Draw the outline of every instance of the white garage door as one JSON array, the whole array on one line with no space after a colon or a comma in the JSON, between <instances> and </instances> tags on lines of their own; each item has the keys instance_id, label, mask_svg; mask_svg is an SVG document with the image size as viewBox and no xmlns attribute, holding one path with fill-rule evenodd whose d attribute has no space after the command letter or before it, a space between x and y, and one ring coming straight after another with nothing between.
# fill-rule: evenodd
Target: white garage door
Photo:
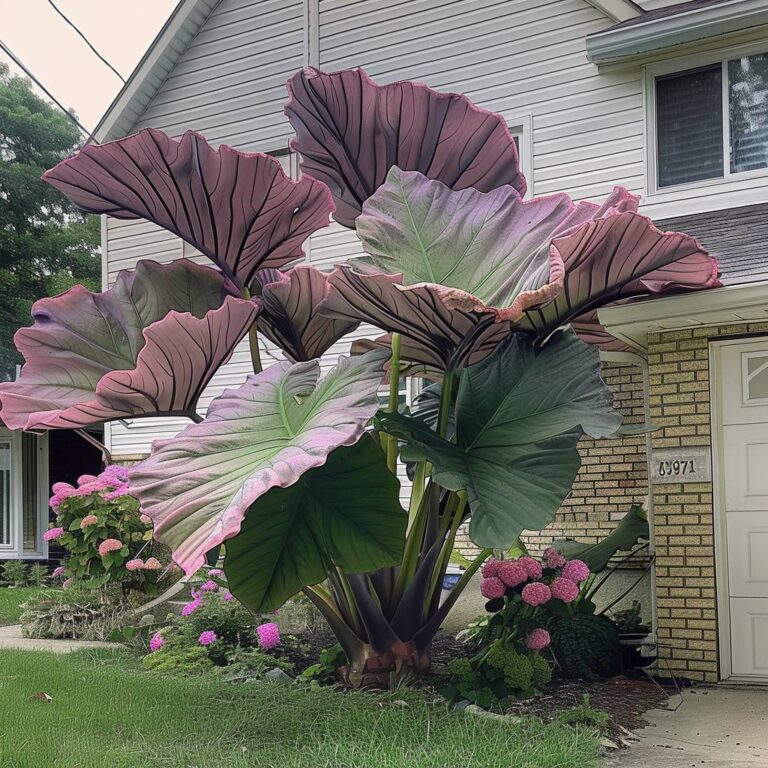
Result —
<instances>
[{"instance_id":1,"label":"white garage door","mask_svg":"<svg viewBox=\"0 0 768 768\"><path fill-rule=\"evenodd\" d=\"M728 343L719 347L721 394L720 412L721 426L719 451L721 468L720 527L726 551L720 554L719 563L727 572L719 574L720 588L728 590L719 603L727 608L730 627L730 676L768 682L768 338L756 341Z\"/></svg>"}]
</instances>

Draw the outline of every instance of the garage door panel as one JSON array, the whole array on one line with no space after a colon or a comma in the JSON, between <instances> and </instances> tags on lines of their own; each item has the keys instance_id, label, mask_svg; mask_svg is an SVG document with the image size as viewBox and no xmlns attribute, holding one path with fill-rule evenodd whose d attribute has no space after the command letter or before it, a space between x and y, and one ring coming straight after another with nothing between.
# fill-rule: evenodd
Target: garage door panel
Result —
<instances>
[{"instance_id":1,"label":"garage door panel","mask_svg":"<svg viewBox=\"0 0 768 768\"><path fill-rule=\"evenodd\" d=\"M722 371L727 391L723 400L722 415L724 425L768 422L768 346L764 340L724 347L722 354Z\"/></svg>"},{"instance_id":2,"label":"garage door panel","mask_svg":"<svg viewBox=\"0 0 768 768\"><path fill-rule=\"evenodd\" d=\"M730 594L734 597L768 597L768 512L741 512L729 513L727 519L727 530Z\"/></svg>"},{"instance_id":3,"label":"garage door panel","mask_svg":"<svg viewBox=\"0 0 768 768\"><path fill-rule=\"evenodd\" d=\"M726 426L724 430L724 475L726 510L733 511L768 510L768 423Z\"/></svg>"},{"instance_id":4,"label":"garage door panel","mask_svg":"<svg viewBox=\"0 0 768 768\"><path fill-rule=\"evenodd\" d=\"M737 676L752 676L760 678L768 678L768 598L737 598L730 599L732 630L731 653L732 673Z\"/></svg>"}]
</instances>

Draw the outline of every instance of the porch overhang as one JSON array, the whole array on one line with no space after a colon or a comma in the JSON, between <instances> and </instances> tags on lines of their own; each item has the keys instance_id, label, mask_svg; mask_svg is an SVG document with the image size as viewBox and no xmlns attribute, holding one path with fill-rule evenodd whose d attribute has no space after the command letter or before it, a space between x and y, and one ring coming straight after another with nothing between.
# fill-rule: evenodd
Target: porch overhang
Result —
<instances>
[{"instance_id":1,"label":"porch overhang","mask_svg":"<svg viewBox=\"0 0 768 768\"><path fill-rule=\"evenodd\" d=\"M665 7L628 20L602 31L586 36L587 59L596 64L615 63L678 45L706 39L768 23L768 0L695 0L678 6Z\"/></svg>"},{"instance_id":2,"label":"porch overhang","mask_svg":"<svg viewBox=\"0 0 768 768\"><path fill-rule=\"evenodd\" d=\"M598 310L598 317L609 333L642 353L646 352L648 332L652 332L737 323L763 321L768 321L768 280L707 290L645 299L631 303Z\"/></svg>"}]
</instances>

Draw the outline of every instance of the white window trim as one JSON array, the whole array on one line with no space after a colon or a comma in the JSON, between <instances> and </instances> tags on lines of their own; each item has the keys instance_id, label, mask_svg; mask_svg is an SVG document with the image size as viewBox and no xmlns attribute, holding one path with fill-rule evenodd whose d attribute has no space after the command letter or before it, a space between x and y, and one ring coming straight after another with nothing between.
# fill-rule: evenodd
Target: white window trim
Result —
<instances>
[{"instance_id":1,"label":"white window trim","mask_svg":"<svg viewBox=\"0 0 768 768\"><path fill-rule=\"evenodd\" d=\"M685 56L646 65L643 70L645 129L644 171L645 181L643 212L656 218L683 215L759 203L768 202L768 168L736 173L730 173L730 124L729 120L727 64L729 60L761 53L768 53L768 41L762 41L745 45ZM661 76L684 72L691 69L712 65L719 62L723 65L723 143L724 177L680 184L658 187L656 111L656 79Z\"/></svg>"},{"instance_id":2,"label":"white window trim","mask_svg":"<svg viewBox=\"0 0 768 768\"><path fill-rule=\"evenodd\" d=\"M533 158L533 113L524 113L505 118L511 135L519 137L519 154L520 168L528 183L525 199L533 196L534 181L533 174L534 169Z\"/></svg>"},{"instance_id":3,"label":"white window trim","mask_svg":"<svg viewBox=\"0 0 768 768\"><path fill-rule=\"evenodd\" d=\"M10 545L0 545L0 560L13 559L23 559L36 560L48 558L48 543L41 537L48 526L48 434L39 437L38 450L37 494L39 502L38 507L38 548L33 552L24 552L22 524L23 518L22 432L0 429L0 439L11 439L11 486Z\"/></svg>"}]
</instances>

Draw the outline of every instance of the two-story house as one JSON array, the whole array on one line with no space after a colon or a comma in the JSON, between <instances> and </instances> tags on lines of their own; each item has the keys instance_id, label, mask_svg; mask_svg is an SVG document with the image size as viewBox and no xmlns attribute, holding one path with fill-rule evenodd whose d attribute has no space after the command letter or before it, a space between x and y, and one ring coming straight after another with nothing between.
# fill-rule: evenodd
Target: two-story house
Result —
<instances>
[{"instance_id":1,"label":"two-story house","mask_svg":"<svg viewBox=\"0 0 768 768\"><path fill-rule=\"evenodd\" d=\"M720 260L725 288L636 302L604 310L600 318L627 349L604 353L604 372L628 421L653 423L654 433L581 445L583 465L573 492L550 530L529 537L534 546L564 534L589 539L602 538L635 501L648 503L656 559L651 592L654 627L666 670L697 680L768 681L768 415L768 283L768 256L762 237L768 201L768 0L695 0L687 2L612 0L182 0L101 122L94 136L100 143L151 125L175 136L192 127L214 143L273 153L296 175L298 163L287 147L292 132L283 112L286 79L305 64L328 70L360 66L379 82L416 78L439 90L463 92L480 105L502 114L517 137L531 196L565 191L577 199L601 200L618 183L643 196L642 210L664 228L693 233ZM103 219L104 287L141 257L164 261L196 255L189 245L145 222ZM153 439L175 433L181 422L146 419L108 425L105 437L116 461L145 456ZM306 258L321 269L358 254L355 237L335 224L310 239ZM207 391L208 399L242 380L250 367L244 350L220 372Z\"/></svg>"}]
</instances>

